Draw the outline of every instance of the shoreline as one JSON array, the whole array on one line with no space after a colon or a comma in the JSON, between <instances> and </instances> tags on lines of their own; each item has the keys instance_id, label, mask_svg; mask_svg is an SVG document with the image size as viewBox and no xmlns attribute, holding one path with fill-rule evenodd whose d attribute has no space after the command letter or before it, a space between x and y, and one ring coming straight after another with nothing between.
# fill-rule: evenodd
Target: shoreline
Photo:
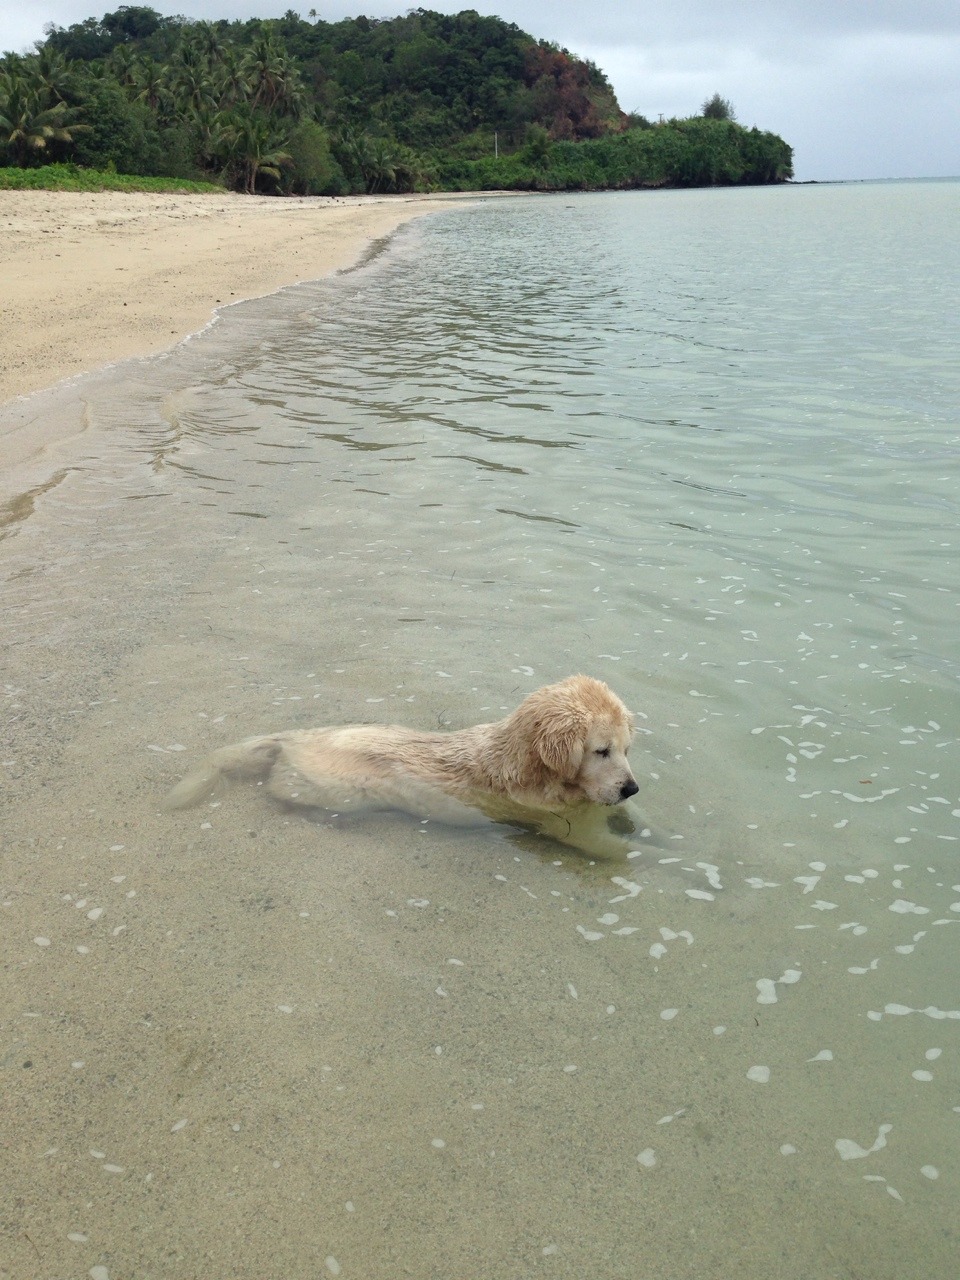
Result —
<instances>
[{"instance_id":1,"label":"shoreline","mask_svg":"<svg viewBox=\"0 0 960 1280\"><path fill-rule=\"evenodd\" d=\"M370 243L394 232L401 224L437 211L457 196L399 196L271 198L230 194L219 195L36 191L0 191L0 265L5 281L3 309L6 333L15 336L0 359L0 412L13 408L17 401L76 376L94 372L125 359L160 354L207 327L219 307L267 295L285 287L331 275L356 263ZM10 465L6 439L0 438L3 465Z\"/></svg>"}]
</instances>

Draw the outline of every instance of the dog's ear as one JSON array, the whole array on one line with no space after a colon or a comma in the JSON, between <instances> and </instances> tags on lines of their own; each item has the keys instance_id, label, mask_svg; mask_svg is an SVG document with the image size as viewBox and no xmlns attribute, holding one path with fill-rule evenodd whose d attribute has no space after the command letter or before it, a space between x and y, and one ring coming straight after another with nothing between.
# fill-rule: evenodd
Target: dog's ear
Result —
<instances>
[{"instance_id":1,"label":"dog's ear","mask_svg":"<svg viewBox=\"0 0 960 1280\"><path fill-rule=\"evenodd\" d=\"M549 721L541 726L541 730L536 739L536 748L543 762L552 773L566 780L572 780L578 773L582 763L584 751L584 737L582 727L578 720L571 717L561 721Z\"/></svg>"},{"instance_id":2,"label":"dog's ear","mask_svg":"<svg viewBox=\"0 0 960 1280\"><path fill-rule=\"evenodd\" d=\"M526 697L517 709L504 723L501 744L505 750L501 766L501 775L508 788L537 793L546 801L551 801L559 783L573 778L579 770L583 754L583 733L579 717L567 698L559 695L557 687L551 686L534 692Z\"/></svg>"},{"instance_id":3,"label":"dog's ear","mask_svg":"<svg viewBox=\"0 0 960 1280\"><path fill-rule=\"evenodd\" d=\"M583 759L585 734L584 716L576 698L572 697L569 686L565 683L546 687L534 693L521 706L529 711L527 723L530 741L542 765L555 777L571 781L579 771Z\"/></svg>"}]
</instances>

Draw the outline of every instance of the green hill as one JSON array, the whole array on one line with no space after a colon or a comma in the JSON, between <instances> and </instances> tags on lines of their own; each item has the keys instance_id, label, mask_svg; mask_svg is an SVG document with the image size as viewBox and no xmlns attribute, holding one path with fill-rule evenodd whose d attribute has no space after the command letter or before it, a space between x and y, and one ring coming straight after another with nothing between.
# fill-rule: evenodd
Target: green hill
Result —
<instances>
[{"instance_id":1,"label":"green hill","mask_svg":"<svg viewBox=\"0 0 960 1280\"><path fill-rule=\"evenodd\" d=\"M328 194L445 189L571 189L676 185L691 186L781 182L792 176L792 150L782 139L710 114L655 124L624 114L600 68L509 23L468 10L451 16L418 9L394 19L303 20L292 11L276 20L198 22L162 16L146 6L126 6L66 28L51 26L34 53L0 58L0 162L24 169L57 162L144 176L213 180L249 192Z\"/></svg>"}]
</instances>

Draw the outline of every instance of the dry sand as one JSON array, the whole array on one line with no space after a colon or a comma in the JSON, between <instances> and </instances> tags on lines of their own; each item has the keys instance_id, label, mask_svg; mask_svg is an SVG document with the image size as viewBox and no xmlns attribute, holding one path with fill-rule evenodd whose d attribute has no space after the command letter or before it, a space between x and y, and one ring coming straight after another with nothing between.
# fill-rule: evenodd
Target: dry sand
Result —
<instances>
[{"instance_id":1,"label":"dry sand","mask_svg":"<svg viewBox=\"0 0 960 1280\"><path fill-rule=\"evenodd\" d=\"M267 294L281 287L333 273L356 262L368 244L452 197L376 197L279 199L236 195L77 193L46 191L0 191L0 274L3 280L2 316L5 338L0 356L0 403L51 385L63 379L124 358L163 351L204 326L218 306Z\"/></svg>"}]
</instances>

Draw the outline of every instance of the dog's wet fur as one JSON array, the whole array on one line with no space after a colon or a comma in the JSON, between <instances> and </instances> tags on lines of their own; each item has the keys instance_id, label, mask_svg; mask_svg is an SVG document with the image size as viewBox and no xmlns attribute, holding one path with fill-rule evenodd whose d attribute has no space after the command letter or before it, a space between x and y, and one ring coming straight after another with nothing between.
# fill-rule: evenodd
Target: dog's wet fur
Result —
<instances>
[{"instance_id":1,"label":"dog's wet fur","mask_svg":"<svg viewBox=\"0 0 960 1280\"><path fill-rule=\"evenodd\" d=\"M635 730L633 716L606 683L577 674L529 694L512 714L499 721L450 732L423 732L393 725L354 725L288 731L251 738L215 752L172 790L165 804L170 810L190 807L215 793L222 778L264 779L269 795L288 804L340 814L387 809L401 810L417 818L471 826L485 818L532 828L592 852L609 853L611 842L621 852L636 825L626 812L611 824L608 811L636 794L639 788L626 756Z\"/></svg>"}]
</instances>

